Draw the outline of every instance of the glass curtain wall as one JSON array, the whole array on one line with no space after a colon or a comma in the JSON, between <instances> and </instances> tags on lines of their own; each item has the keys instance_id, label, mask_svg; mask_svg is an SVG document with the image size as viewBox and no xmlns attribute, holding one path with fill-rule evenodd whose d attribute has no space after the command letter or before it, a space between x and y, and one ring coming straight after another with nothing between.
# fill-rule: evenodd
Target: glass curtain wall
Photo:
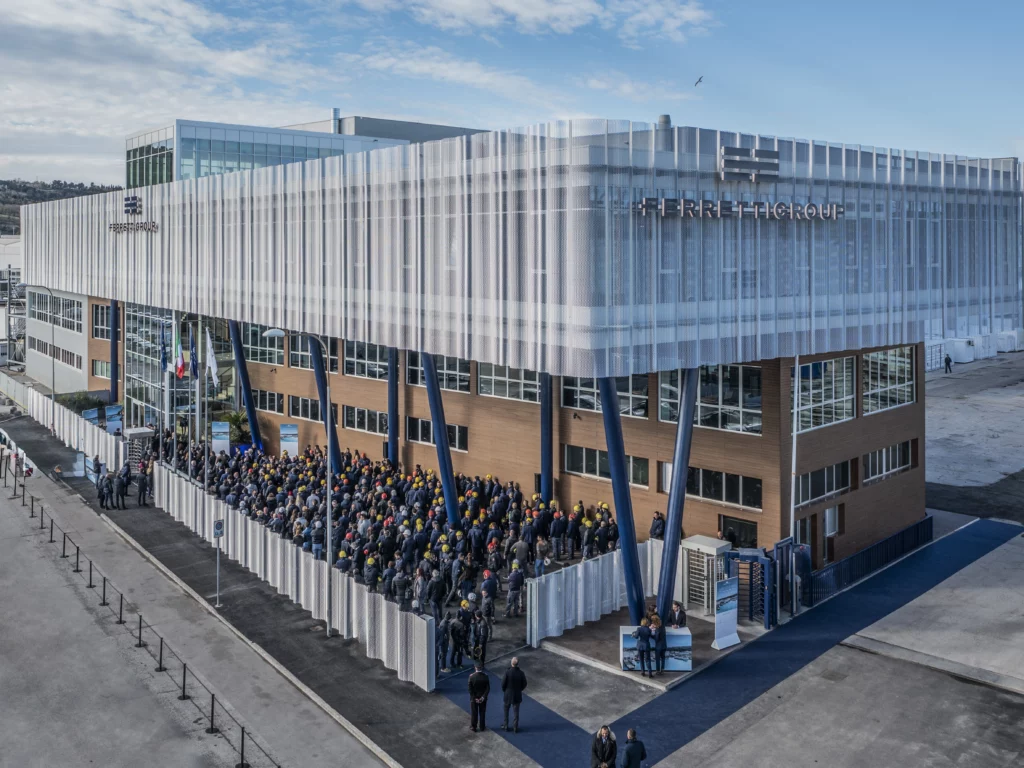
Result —
<instances>
[{"instance_id":1,"label":"glass curtain wall","mask_svg":"<svg viewBox=\"0 0 1024 768\"><path fill-rule=\"evenodd\" d=\"M174 319L172 311L128 303L125 308L125 408L128 427L159 426L164 405L164 376L160 366L162 332L165 338L167 361L172 369L177 355L173 330ZM170 392L170 406L177 419L177 428L182 436L187 435L189 413L195 414L194 384L189 372L189 325L192 326L202 366L199 372L206 382L210 421L223 420L224 414L237 409L238 398L233 353L231 348L227 321L203 318L202 335L198 335L197 315L182 315L178 321L183 353L186 362L184 378L178 379L172 371L168 377ZM205 374L206 328L210 330L218 367L217 383ZM170 414L166 414L162 423L171 424Z\"/></svg>"},{"instance_id":2,"label":"glass curtain wall","mask_svg":"<svg viewBox=\"0 0 1024 768\"><path fill-rule=\"evenodd\" d=\"M126 149L126 187L130 189L174 181L174 128L170 127L128 139Z\"/></svg>"},{"instance_id":3,"label":"glass curtain wall","mask_svg":"<svg viewBox=\"0 0 1024 768\"><path fill-rule=\"evenodd\" d=\"M188 179L328 157L344 154L344 138L330 136L314 137L283 133L182 125L179 141L181 179Z\"/></svg>"}]
</instances>

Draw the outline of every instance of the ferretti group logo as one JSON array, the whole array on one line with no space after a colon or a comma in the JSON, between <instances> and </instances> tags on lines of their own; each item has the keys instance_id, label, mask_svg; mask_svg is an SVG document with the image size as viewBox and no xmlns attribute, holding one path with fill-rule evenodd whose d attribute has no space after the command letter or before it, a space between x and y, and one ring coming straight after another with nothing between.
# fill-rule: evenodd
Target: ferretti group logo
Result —
<instances>
[{"instance_id":1,"label":"ferretti group logo","mask_svg":"<svg viewBox=\"0 0 1024 768\"><path fill-rule=\"evenodd\" d=\"M767 181L772 182L778 180L779 170L779 152L774 150L732 147L721 147L721 177L723 181L747 181L754 182Z\"/></svg>"},{"instance_id":2,"label":"ferretti group logo","mask_svg":"<svg viewBox=\"0 0 1024 768\"><path fill-rule=\"evenodd\" d=\"M112 222L108 225L110 231L118 234L132 232L154 232L158 231L158 224L153 221L136 221L116 222ZM142 215L143 209L143 204L141 199L138 195L124 196L124 214L130 217L138 217Z\"/></svg>"}]
</instances>

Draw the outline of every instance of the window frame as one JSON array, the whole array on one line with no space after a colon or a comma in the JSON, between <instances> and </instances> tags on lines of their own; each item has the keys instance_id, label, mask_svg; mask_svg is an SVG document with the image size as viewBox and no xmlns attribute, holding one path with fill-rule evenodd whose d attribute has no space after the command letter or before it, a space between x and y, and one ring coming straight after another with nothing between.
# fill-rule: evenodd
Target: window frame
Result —
<instances>
[{"instance_id":1,"label":"window frame","mask_svg":"<svg viewBox=\"0 0 1024 768\"><path fill-rule=\"evenodd\" d=\"M439 385L442 390L471 394L471 360L449 356L433 355L437 372ZM425 379L419 351L407 350L406 355L406 382L413 386L425 386Z\"/></svg>"},{"instance_id":2,"label":"window frame","mask_svg":"<svg viewBox=\"0 0 1024 768\"><path fill-rule=\"evenodd\" d=\"M312 370L312 348L315 348L318 353L322 351L319 343L314 343L311 348L310 340L306 334L294 334L288 337L288 367L300 370ZM327 369L330 373L337 373L339 361L338 356L338 339L332 338L328 341L329 361Z\"/></svg>"},{"instance_id":3,"label":"window frame","mask_svg":"<svg viewBox=\"0 0 1024 768\"><path fill-rule=\"evenodd\" d=\"M342 428L369 434L388 436L388 413L358 406L342 405ZM376 425L375 429L368 429L371 413ZM363 417L363 427L358 426L360 411ZM383 430L379 427L383 418Z\"/></svg>"},{"instance_id":4,"label":"window frame","mask_svg":"<svg viewBox=\"0 0 1024 768\"><path fill-rule=\"evenodd\" d=\"M856 356L845 356L800 364L800 376L791 365L791 425L795 426L798 435L855 419L857 414ZM841 362L842 396L836 397L838 379L836 369ZM844 416L836 418L836 406L841 404ZM816 366L824 372L817 377L812 376ZM820 413L821 423L814 424L816 411ZM804 372L806 368L808 375L804 387ZM826 378L831 379L831 388L826 382ZM825 397L830 389L832 398ZM820 388L814 385L817 381L821 382ZM828 420L826 414L832 414Z\"/></svg>"},{"instance_id":5,"label":"window frame","mask_svg":"<svg viewBox=\"0 0 1024 768\"><path fill-rule=\"evenodd\" d=\"M694 414L694 426L739 434L762 436L763 430L763 371L760 365L733 365L701 366L699 373L698 396ZM664 423L677 423L680 404L680 391L682 379L682 370L659 371L658 378L658 420ZM727 404L724 392L725 375L734 369L737 377L737 405ZM757 408L747 404L746 383L747 375L756 375L761 384L757 396L758 403ZM703 389L713 369L717 371L717 398L715 403L707 402ZM735 414L737 428L722 426L724 413ZM709 421L713 413L717 426ZM674 387L671 381L673 375L677 378ZM671 414L674 406L675 415Z\"/></svg>"},{"instance_id":6,"label":"window frame","mask_svg":"<svg viewBox=\"0 0 1024 768\"><path fill-rule=\"evenodd\" d=\"M243 354L247 363L274 365L283 367L285 363L285 337L264 337L263 333L271 327L250 323L243 323L241 331Z\"/></svg>"},{"instance_id":7,"label":"window frame","mask_svg":"<svg viewBox=\"0 0 1024 768\"><path fill-rule=\"evenodd\" d=\"M251 392L256 410L269 413L273 413L281 415L285 415L285 394L256 388L251 388ZM280 405L279 409L271 407L271 400Z\"/></svg>"},{"instance_id":8,"label":"window frame","mask_svg":"<svg viewBox=\"0 0 1024 768\"><path fill-rule=\"evenodd\" d=\"M873 414L916 403L916 374L917 352L915 345L902 345L893 348L861 354L861 385L860 389L862 413L865 417ZM880 383L884 373L885 384Z\"/></svg>"},{"instance_id":9,"label":"window frame","mask_svg":"<svg viewBox=\"0 0 1024 768\"><path fill-rule=\"evenodd\" d=\"M344 361L343 375L373 380L386 380L388 376L388 350L386 346L351 340L345 340L343 353ZM369 375L372 365L375 375ZM358 357L361 350L363 357ZM363 372L358 372L361 367ZM371 351L373 355L371 360Z\"/></svg>"},{"instance_id":10,"label":"window frame","mask_svg":"<svg viewBox=\"0 0 1024 768\"><path fill-rule=\"evenodd\" d=\"M621 416L645 420L650 418L650 387L648 374L633 374L629 376L616 377L616 390L619 402L619 412ZM560 390L560 407L569 409L601 413L602 409L597 377L584 377L562 376ZM633 410L643 410L641 415L635 414ZM580 404L584 402L592 402L594 406ZM637 388L642 388L644 392L637 392Z\"/></svg>"},{"instance_id":11,"label":"window frame","mask_svg":"<svg viewBox=\"0 0 1024 768\"><path fill-rule=\"evenodd\" d=\"M406 415L406 441L423 444L434 445L432 420ZM462 453L468 453L468 426L448 424L449 449ZM430 433L428 437L424 437L425 431ZM413 424L416 424L416 430L412 429Z\"/></svg>"},{"instance_id":12,"label":"window frame","mask_svg":"<svg viewBox=\"0 0 1024 768\"><path fill-rule=\"evenodd\" d=\"M481 396L540 404L540 376L538 372L487 363L477 363L477 394ZM516 397L507 394L513 386L517 386L522 396ZM498 394L499 384L504 388L506 394ZM491 388L490 392L483 391L487 382ZM530 397L526 396L531 389L534 396ZM517 373L519 377L514 377L512 373ZM530 381L529 376L534 377Z\"/></svg>"}]
</instances>

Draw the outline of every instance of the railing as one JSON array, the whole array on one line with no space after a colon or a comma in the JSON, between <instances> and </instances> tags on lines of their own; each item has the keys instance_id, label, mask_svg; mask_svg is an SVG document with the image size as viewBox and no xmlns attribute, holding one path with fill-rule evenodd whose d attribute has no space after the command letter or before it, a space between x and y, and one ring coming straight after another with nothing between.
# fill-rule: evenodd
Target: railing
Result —
<instances>
[{"instance_id":1,"label":"railing","mask_svg":"<svg viewBox=\"0 0 1024 768\"><path fill-rule=\"evenodd\" d=\"M933 517L927 516L918 522L883 540L849 557L832 564L812 574L809 589L804 590L803 603L808 606L814 606L850 585L878 570L906 554L933 540Z\"/></svg>"},{"instance_id":2,"label":"railing","mask_svg":"<svg viewBox=\"0 0 1024 768\"><path fill-rule=\"evenodd\" d=\"M136 641L134 647L146 652L156 663L155 672L165 674L178 688L178 700L191 702L201 718L208 722L206 734L220 734L239 757L238 766L249 768L282 768L223 705L212 691L144 620L139 608L128 601L124 595L81 549L46 510L41 501L26 492L26 481L11 468L8 453L6 459L0 462L0 472L4 488L10 488L13 482L13 493L8 499L16 500L20 493L22 507L28 507L30 520L38 518L38 531L49 536L49 543L60 549L60 558L73 565L71 572L79 575L89 589L95 589L100 597L99 605L108 608L118 625Z\"/></svg>"},{"instance_id":3,"label":"railing","mask_svg":"<svg viewBox=\"0 0 1024 768\"><path fill-rule=\"evenodd\" d=\"M214 521L223 521L222 547L225 556L235 561L312 613L314 620L327 620L326 587L329 579L331 590L331 626L343 638L356 638L364 646L367 657L382 661L387 668L396 671L400 680L411 682L426 691L434 691L436 679L435 630L433 617L401 610L399 605L342 573L324 560L318 560L285 538L214 497L205 495L201 487L159 463L154 469L154 500L159 507L211 544L215 544Z\"/></svg>"}]
</instances>

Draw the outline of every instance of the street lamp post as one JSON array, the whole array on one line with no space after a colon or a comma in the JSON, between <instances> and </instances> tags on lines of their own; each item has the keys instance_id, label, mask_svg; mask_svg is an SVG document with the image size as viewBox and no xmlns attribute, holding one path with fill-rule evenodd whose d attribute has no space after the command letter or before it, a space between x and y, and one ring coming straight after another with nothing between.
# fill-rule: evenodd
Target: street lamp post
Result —
<instances>
[{"instance_id":1,"label":"street lamp post","mask_svg":"<svg viewBox=\"0 0 1024 768\"><path fill-rule=\"evenodd\" d=\"M304 333L307 339L315 340L321 349L326 362L325 373L325 396L326 402L322 407L327 409L322 415L327 435L327 479L325 499L327 510L327 517L325 539L325 549L327 553L328 574L325 580L326 624L326 635L331 638L333 613L332 606L331 574L333 545L333 536L331 494L334 470L332 463L334 431L331 427L333 420L330 381L330 361L329 346L322 338ZM288 337L290 341L295 335L278 328L272 328L261 334L265 338L283 338Z\"/></svg>"},{"instance_id":2,"label":"street lamp post","mask_svg":"<svg viewBox=\"0 0 1024 768\"><path fill-rule=\"evenodd\" d=\"M48 292L50 299L50 312L51 340L49 352L51 359L51 434L54 430L55 422L55 401L56 395L55 368L55 339L54 309L53 305L55 297L51 289L45 286L37 286ZM26 289L28 284L21 282L16 286L20 289ZM10 340L8 340L8 352L10 352ZM62 312L56 317L63 318ZM26 364L27 362L27 352L26 354Z\"/></svg>"}]
</instances>

